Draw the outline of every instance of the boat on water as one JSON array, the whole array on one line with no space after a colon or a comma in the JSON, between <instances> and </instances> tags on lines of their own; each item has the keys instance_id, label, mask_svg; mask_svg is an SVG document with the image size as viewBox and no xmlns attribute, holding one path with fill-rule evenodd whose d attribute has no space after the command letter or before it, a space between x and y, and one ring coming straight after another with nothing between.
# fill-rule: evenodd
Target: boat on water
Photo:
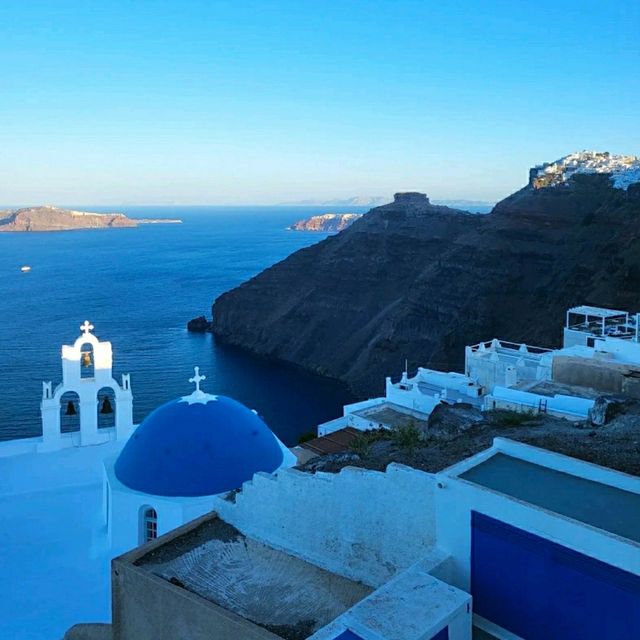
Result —
<instances>
[{"instance_id":1,"label":"boat on water","mask_svg":"<svg viewBox=\"0 0 640 640\"><path fill-rule=\"evenodd\" d=\"M21 267L21 271L23 272L27 272L31 271L31 266L27 265L25 265Z\"/></svg>"}]
</instances>

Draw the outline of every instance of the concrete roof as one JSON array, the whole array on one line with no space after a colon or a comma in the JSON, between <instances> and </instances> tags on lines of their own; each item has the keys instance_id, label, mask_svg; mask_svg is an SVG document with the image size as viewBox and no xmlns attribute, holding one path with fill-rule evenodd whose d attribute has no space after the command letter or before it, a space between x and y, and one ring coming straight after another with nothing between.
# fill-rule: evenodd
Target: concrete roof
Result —
<instances>
[{"instance_id":1,"label":"concrete roof","mask_svg":"<svg viewBox=\"0 0 640 640\"><path fill-rule=\"evenodd\" d=\"M305 638L337 617L370 593L372 588L332 573L246 536L213 515L197 527L174 538L137 561L136 565L172 583L198 595L284 638L295 640Z\"/></svg>"},{"instance_id":2,"label":"concrete roof","mask_svg":"<svg viewBox=\"0 0 640 640\"><path fill-rule=\"evenodd\" d=\"M609 532L640 543L640 494L558 471L502 453L497 453L461 474L460 478Z\"/></svg>"},{"instance_id":3,"label":"concrete roof","mask_svg":"<svg viewBox=\"0 0 640 640\"><path fill-rule=\"evenodd\" d=\"M365 418L371 421L390 428L397 428L410 426L412 424L421 430L426 430L428 426L428 420L419 418L413 414L417 412L386 401L385 403L369 408L354 412L355 415Z\"/></svg>"}]
</instances>

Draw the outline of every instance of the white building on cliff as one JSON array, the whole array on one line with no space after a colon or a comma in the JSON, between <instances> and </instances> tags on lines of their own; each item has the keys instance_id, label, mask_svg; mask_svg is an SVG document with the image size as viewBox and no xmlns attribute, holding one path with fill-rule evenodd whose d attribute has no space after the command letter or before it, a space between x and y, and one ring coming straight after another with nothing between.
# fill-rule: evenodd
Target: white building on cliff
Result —
<instances>
[{"instance_id":1,"label":"white building on cliff","mask_svg":"<svg viewBox=\"0 0 640 640\"><path fill-rule=\"evenodd\" d=\"M346 405L342 416L318 426L318 435L322 436L347 428L362 430L399 427L410 422L424 426L436 405L465 403L484 410L505 409L536 413L541 412L571 419L585 419L598 395L620 393L640 398L640 314L632 315L627 312L582 305L568 309L566 316L562 348L554 349L502 340L496 338L465 347L465 373L443 372L420 367L411 378L406 371L396 383L387 377L385 396Z\"/></svg>"}]
</instances>

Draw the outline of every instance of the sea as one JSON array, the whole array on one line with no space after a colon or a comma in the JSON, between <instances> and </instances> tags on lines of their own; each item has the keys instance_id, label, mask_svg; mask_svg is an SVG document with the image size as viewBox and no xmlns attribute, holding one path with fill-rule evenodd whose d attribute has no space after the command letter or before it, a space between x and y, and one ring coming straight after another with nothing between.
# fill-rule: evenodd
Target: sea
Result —
<instances>
[{"instance_id":1,"label":"sea","mask_svg":"<svg viewBox=\"0 0 640 640\"><path fill-rule=\"evenodd\" d=\"M326 207L207 207L154 206L96 207L85 205L72 208L102 212L119 211L133 218L180 218L183 224L146 224L133 228L34 233L0 233L0 440L36 436L41 434L40 405L43 381L61 382L61 344L72 344L80 334L80 324L89 319L98 339L112 341L115 377L119 381L121 373L130 373L134 400L134 422L141 422L153 409L170 400L190 393L194 365L207 377L202 386L206 392L230 396L256 410L287 445L296 444L300 436L314 430L319 423L341 415L343 405L354 399L343 384L286 365L252 356L243 351L218 344L212 335L186 332L187 321L201 314L210 317L212 300L295 251L324 239L327 234L289 231L286 227L296 220L328 211ZM332 212L367 211L356 207L330 207ZM21 272L23 264L32 267L30 272Z\"/></svg>"}]
</instances>

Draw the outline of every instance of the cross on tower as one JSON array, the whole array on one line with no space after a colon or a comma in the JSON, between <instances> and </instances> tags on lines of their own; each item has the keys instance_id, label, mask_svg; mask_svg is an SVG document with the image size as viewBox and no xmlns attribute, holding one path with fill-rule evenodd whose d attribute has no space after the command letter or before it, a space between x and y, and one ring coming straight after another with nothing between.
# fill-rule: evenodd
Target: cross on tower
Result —
<instances>
[{"instance_id":1,"label":"cross on tower","mask_svg":"<svg viewBox=\"0 0 640 640\"><path fill-rule=\"evenodd\" d=\"M94 329L94 325L90 324L88 320L84 320L86 321L80 327L84 334L86 335Z\"/></svg>"},{"instance_id":2,"label":"cross on tower","mask_svg":"<svg viewBox=\"0 0 640 640\"><path fill-rule=\"evenodd\" d=\"M190 377L189 382L197 384L196 385L196 393L202 392L201 391L200 386L200 382L204 380L206 380L206 376L202 375L202 377L199 372L199 368L200 367L196 366L194 368L195 374L191 379Z\"/></svg>"}]
</instances>

